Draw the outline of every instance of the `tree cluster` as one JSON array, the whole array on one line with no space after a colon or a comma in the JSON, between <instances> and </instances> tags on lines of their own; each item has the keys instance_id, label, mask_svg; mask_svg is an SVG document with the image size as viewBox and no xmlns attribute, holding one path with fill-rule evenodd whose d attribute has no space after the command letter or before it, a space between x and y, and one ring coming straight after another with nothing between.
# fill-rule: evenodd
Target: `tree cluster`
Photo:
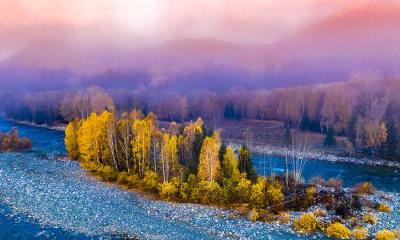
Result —
<instances>
[{"instance_id":1,"label":"tree cluster","mask_svg":"<svg viewBox=\"0 0 400 240\"><path fill-rule=\"evenodd\" d=\"M152 112L146 116L140 111L134 110L130 113L123 113L120 117L116 117L114 113L106 111L100 114L92 113L85 119L77 119L69 123L65 132L65 144L70 158L80 160L82 166L95 175L106 181L116 181L127 186L140 188L145 191L155 193L161 198L170 200L208 204L222 204L245 203L258 208L267 208L273 206L275 210L283 209L283 186L280 181L256 176L249 149L245 146L240 147L237 154L234 149L225 145L221 139L218 131L208 130L201 118L184 125L171 123L168 129L160 128L156 117Z\"/></svg>"},{"instance_id":2,"label":"tree cluster","mask_svg":"<svg viewBox=\"0 0 400 240\"><path fill-rule=\"evenodd\" d=\"M17 151L22 150L29 149L33 146L32 145L31 141L27 138L24 137L20 139L18 131L16 128L13 128L7 133L0 132L0 151Z\"/></svg>"}]
</instances>

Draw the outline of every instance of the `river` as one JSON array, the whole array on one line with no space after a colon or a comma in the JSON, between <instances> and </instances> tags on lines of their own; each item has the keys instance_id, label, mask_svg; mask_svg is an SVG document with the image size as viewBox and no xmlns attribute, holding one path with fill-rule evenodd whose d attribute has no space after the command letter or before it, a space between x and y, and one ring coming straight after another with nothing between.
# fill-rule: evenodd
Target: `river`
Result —
<instances>
[{"instance_id":1,"label":"river","mask_svg":"<svg viewBox=\"0 0 400 240\"><path fill-rule=\"evenodd\" d=\"M297 235L288 227L275 224L252 223L241 217L232 217L229 211L192 204L174 204L161 201L155 201L98 181L87 175L75 161L59 160L59 157L65 155L63 140L63 133L50 130L19 125L20 135L28 137L33 141L33 150L16 153L0 153L0 239L119 239L125 236L141 239L297 239L309 239L306 237ZM386 170L374 171L365 166L356 166L317 161L309 161L306 166L305 177L318 174L328 177L340 174L344 179L345 186L355 182L355 176L363 176L358 180L369 179L381 190L399 191L399 173L389 169L386 177ZM0 131L8 131L14 124L0 118ZM394 226L400 221L399 216L386 216L385 223ZM255 162L259 172L267 168L263 162L255 157ZM272 158L273 169L277 171L281 170L278 159ZM395 205L395 210L398 214L399 205Z\"/></svg>"}]
</instances>

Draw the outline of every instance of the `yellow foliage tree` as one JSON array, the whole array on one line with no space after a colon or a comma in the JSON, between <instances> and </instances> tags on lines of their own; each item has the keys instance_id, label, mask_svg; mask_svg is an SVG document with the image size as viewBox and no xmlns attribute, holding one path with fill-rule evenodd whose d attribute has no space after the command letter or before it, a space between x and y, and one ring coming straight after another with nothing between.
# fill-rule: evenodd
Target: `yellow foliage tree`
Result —
<instances>
[{"instance_id":1,"label":"yellow foliage tree","mask_svg":"<svg viewBox=\"0 0 400 240\"><path fill-rule=\"evenodd\" d=\"M74 120L67 125L65 132L65 140L64 138L66 148L69 158L76 160L79 158L78 137L78 131L81 125L81 121L79 120Z\"/></svg>"},{"instance_id":2,"label":"yellow foliage tree","mask_svg":"<svg viewBox=\"0 0 400 240\"><path fill-rule=\"evenodd\" d=\"M132 141L132 151L134 159L134 169L142 176L144 176L145 171L149 164L149 160L151 144L151 122L144 120L135 120L132 127L133 131L134 137Z\"/></svg>"},{"instance_id":3,"label":"yellow foliage tree","mask_svg":"<svg viewBox=\"0 0 400 240\"><path fill-rule=\"evenodd\" d=\"M117 131L118 129L118 134L120 138L120 144L121 154L124 161L125 167L128 172L130 172L131 166L131 136L132 132L131 130L129 114L127 113L123 113L121 118L118 122Z\"/></svg>"},{"instance_id":4,"label":"yellow foliage tree","mask_svg":"<svg viewBox=\"0 0 400 240\"><path fill-rule=\"evenodd\" d=\"M204 141L201 148L200 155L198 170L198 177L202 180L208 181L212 181L217 180L220 176L220 165L218 155L219 147L217 142L211 137L207 137Z\"/></svg>"},{"instance_id":5,"label":"yellow foliage tree","mask_svg":"<svg viewBox=\"0 0 400 240\"><path fill-rule=\"evenodd\" d=\"M164 182L168 182L170 178L171 175L175 175L178 171L179 165L178 161L177 148L177 138L176 136L172 136L167 133L163 134L162 149L161 160L162 166L163 180Z\"/></svg>"},{"instance_id":6,"label":"yellow foliage tree","mask_svg":"<svg viewBox=\"0 0 400 240\"><path fill-rule=\"evenodd\" d=\"M240 173L238 168L239 162L235 154L234 150L230 147L229 146L226 150L226 151L223 158L223 168L224 176L227 178L231 179L235 182L238 182L240 177Z\"/></svg>"},{"instance_id":7,"label":"yellow foliage tree","mask_svg":"<svg viewBox=\"0 0 400 240\"><path fill-rule=\"evenodd\" d=\"M87 119L83 120L82 126L78 129L78 146L81 160L86 161L96 161L99 165L107 156L102 155L105 153L104 146L107 146L107 138L105 129L105 125L96 113L92 113Z\"/></svg>"}]
</instances>

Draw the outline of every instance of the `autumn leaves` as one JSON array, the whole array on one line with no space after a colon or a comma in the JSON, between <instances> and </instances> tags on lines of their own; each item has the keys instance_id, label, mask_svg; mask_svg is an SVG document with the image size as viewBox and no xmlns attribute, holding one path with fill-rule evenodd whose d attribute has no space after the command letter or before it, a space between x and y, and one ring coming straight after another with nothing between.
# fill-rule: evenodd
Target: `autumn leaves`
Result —
<instances>
[{"instance_id":1,"label":"autumn leaves","mask_svg":"<svg viewBox=\"0 0 400 240\"><path fill-rule=\"evenodd\" d=\"M229 147L221 154L222 141L218 132L206 131L203 121L199 118L196 122L189 123L183 128L174 123L170 124L168 131L159 127L159 123L154 113L150 113L145 117L140 111L134 110L129 114L124 112L118 120L112 112L105 111L101 114L91 113L86 119L76 120L69 123L65 132L65 145L71 159L78 159L83 162L94 162L99 165L111 166L115 171L132 173L144 178L146 171L150 170L160 175L163 182L169 182L172 177L177 177L181 179L191 173L197 174L199 180L211 182L221 180L223 176L236 182L240 179L239 162L233 149Z\"/></svg>"}]
</instances>

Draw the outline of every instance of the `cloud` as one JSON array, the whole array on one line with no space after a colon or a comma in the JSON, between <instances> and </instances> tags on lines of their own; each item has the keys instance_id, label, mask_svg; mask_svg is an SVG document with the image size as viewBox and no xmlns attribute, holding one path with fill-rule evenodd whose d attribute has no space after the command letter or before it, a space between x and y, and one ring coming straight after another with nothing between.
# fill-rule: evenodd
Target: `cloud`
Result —
<instances>
[{"instance_id":1,"label":"cloud","mask_svg":"<svg viewBox=\"0 0 400 240\"><path fill-rule=\"evenodd\" d=\"M17 28L23 26L37 27L44 25L65 25L77 28L90 26L94 29L99 26L120 29L150 41L160 41L168 39L186 37L213 38L240 43L270 43L295 32L306 25L319 20L339 8L344 6L347 1L329 0L324 1L312 0L299 1L295 0L252 0L248 1L232 0L200 0L196 1L178 0L73 0L1 0L0 5L0 13L4 25L8 28Z\"/></svg>"}]
</instances>

